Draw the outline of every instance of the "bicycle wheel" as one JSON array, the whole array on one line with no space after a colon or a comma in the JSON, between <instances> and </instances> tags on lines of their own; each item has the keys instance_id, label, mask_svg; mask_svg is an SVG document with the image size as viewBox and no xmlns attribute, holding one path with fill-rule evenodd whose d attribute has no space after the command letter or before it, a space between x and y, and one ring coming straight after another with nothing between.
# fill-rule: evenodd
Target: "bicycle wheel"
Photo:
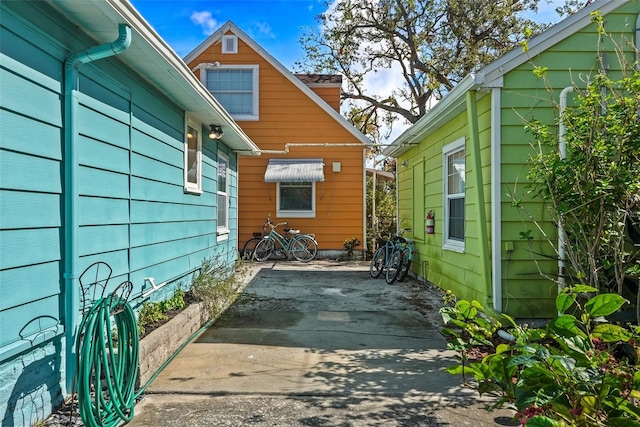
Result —
<instances>
[{"instance_id":1,"label":"bicycle wheel","mask_svg":"<svg viewBox=\"0 0 640 427\"><path fill-rule=\"evenodd\" d=\"M392 255L389 263L386 269L385 276L386 282L389 284L393 284L396 280L400 272L400 268L402 264L402 250L395 250Z\"/></svg>"},{"instance_id":2,"label":"bicycle wheel","mask_svg":"<svg viewBox=\"0 0 640 427\"><path fill-rule=\"evenodd\" d=\"M406 278L410 269L411 262L410 255L410 248L405 246L402 250L402 263L400 269L400 271L396 280L402 282Z\"/></svg>"},{"instance_id":3,"label":"bicycle wheel","mask_svg":"<svg viewBox=\"0 0 640 427\"><path fill-rule=\"evenodd\" d=\"M252 261L256 245L264 239L260 237L254 237L247 241L244 245L240 254L242 259L245 260Z\"/></svg>"},{"instance_id":4,"label":"bicycle wheel","mask_svg":"<svg viewBox=\"0 0 640 427\"><path fill-rule=\"evenodd\" d=\"M317 251L317 244L315 240L308 236L303 235L296 238L291 244L291 253L295 259L301 262L308 262L315 258Z\"/></svg>"},{"instance_id":5,"label":"bicycle wheel","mask_svg":"<svg viewBox=\"0 0 640 427\"><path fill-rule=\"evenodd\" d=\"M374 278L378 278L382 272L384 268L385 258L385 247L380 247L374 254L371 260L370 267L370 275Z\"/></svg>"},{"instance_id":6,"label":"bicycle wheel","mask_svg":"<svg viewBox=\"0 0 640 427\"><path fill-rule=\"evenodd\" d=\"M253 253L253 259L260 262L267 260L270 257L274 250L275 245L272 239L268 238L266 239L262 239L262 241L257 243Z\"/></svg>"}]
</instances>

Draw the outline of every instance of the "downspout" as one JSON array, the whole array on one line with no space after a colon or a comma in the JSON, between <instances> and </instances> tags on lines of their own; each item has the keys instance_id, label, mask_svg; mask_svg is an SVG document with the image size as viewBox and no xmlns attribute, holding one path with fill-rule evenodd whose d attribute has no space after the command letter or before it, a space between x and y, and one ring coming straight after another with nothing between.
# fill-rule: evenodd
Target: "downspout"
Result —
<instances>
[{"instance_id":1,"label":"downspout","mask_svg":"<svg viewBox=\"0 0 640 427\"><path fill-rule=\"evenodd\" d=\"M363 173L363 219L364 217L362 234L363 236L363 245L364 255L362 259L365 260L366 258L366 254L368 249L367 232L366 218L367 212L367 175L366 167L367 155L367 150L366 147L363 151L363 166L364 164Z\"/></svg>"},{"instance_id":2,"label":"downspout","mask_svg":"<svg viewBox=\"0 0 640 427\"><path fill-rule=\"evenodd\" d=\"M502 312L502 247L502 237L501 228L502 224L501 213L502 197L501 184L501 88L493 88L491 94L491 243L492 247L491 250L492 287L493 307L497 312Z\"/></svg>"},{"instance_id":3,"label":"downspout","mask_svg":"<svg viewBox=\"0 0 640 427\"><path fill-rule=\"evenodd\" d=\"M560 293L566 285L565 271L566 247L564 225L564 220L561 215L558 220L558 292ZM560 116L559 129L559 155L562 162L566 157L566 125L564 122L564 111L566 110L568 94L574 91L572 86L567 86L561 92L559 98L559 112Z\"/></svg>"},{"instance_id":4,"label":"downspout","mask_svg":"<svg viewBox=\"0 0 640 427\"><path fill-rule=\"evenodd\" d=\"M640 70L640 14L638 14L636 22L635 35L635 39L636 59L636 70Z\"/></svg>"},{"instance_id":5,"label":"downspout","mask_svg":"<svg viewBox=\"0 0 640 427\"><path fill-rule=\"evenodd\" d=\"M484 183L482 175L482 165L480 149L479 133L479 129L477 117L477 107L476 90L471 90L466 93L467 115L472 153L474 162L473 166L475 182L477 202L476 206L477 210L478 232L481 265L480 272L484 281L486 296L490 293L492 289L489 265L490 261L486 214L485 210Z\"/></svg>"},{"instance_id":6,"label":"downspout","mask_svg":"<svg viewBox=\"0 0 640 427\"><path fill-rule=\"evenodd\" d=\"M65 326L65 370L66 393L70 393L73 389L74 377L76 370L76 356L74 346L79 320L80 301L79 282L80 269L77 251L79 242L78 230L79 226L77 209L78 187L77 177L75 173L77 167L76 136L77 132L75 120L75 116L78 103L78 70L81 65L119 54L127 49L131 43L131 28L125 24L119 24L119 37L113 42L104 44L74 53L67 57L64 67L64 150L64 225L65 229L64 240L64 260Z\"/></svg>"}]
</instances>

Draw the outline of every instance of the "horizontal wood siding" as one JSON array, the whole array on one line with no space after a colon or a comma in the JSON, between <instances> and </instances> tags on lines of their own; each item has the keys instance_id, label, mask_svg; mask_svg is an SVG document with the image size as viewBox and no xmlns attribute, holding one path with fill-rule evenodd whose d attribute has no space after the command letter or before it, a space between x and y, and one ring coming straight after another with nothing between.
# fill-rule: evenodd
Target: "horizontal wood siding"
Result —
<instances>
[{"instance_id":1,"label":"horizontal wood siding","mask_svg":"<svg viewBox=\"0 0 640 427\"><path fill-rule=\"evenodd\" d=\"M221 141L210 141L206 136L208 124L200 130L203 135L202 195L185 193L183 180L185 112L114 57L80 66L76 113L77 189L79 272L98 260L109 264L113 270L107 293L126 279L135 285L129 302L136 310L143 301L141 294L149 290L144 278L154 276L156 283L174 281L160 291L144 300L159 300L168 297L181 282L184 287L205 258L220 255L228 263L235 262L237 241L237 158ZM0 69L0 317L0 410L3 425L30 425L45 418L62 400L62 385L65 381L63 343L65 247L64 177L63 78L64 59L71 53L96 45L94 41L44 2L2 2ZM217 236L217 158L219 149L229 157L230 233L226 240Z\"/></svg>"},{"instance_id":2,"label":"horizontal wood siding","mask_svg":"<svg viewBox=\"0 0 640 427\"><path fill-rule=\"evenodd\" d=\"M238 213L240 245L252 237L252 233L261 231L264 222L270 213L273 222L286 221L293 227L309 233L315 233L320 249L343 251L343 240L354 236L364 243L364 148L354 136L256 52L240 40L237 54L220 54L220 44L214 44L188 65L193 68L200 63L211 63L217 61L224 65L238 64L259 66L259 121L237 121L245 132L262 150L285 150L286 143L325 144L330 146L308 147L290 147L289 153L275 154L265 153L258 158L240 156L239 161ZM276 218L276 183L264 183L264 175L269 158L323 158L325 181L316 183L316 214L314 218ZM332 172L333 162L341 162L341 172ZM359 144L349 147L337 147L330 144ZM322 95L329 96L323 90Z\"/></svg>"},{"instance_id":3,"label":"horizontal wood siding","mask_svg":"<svg viewBox=\"0 0 640 427\"><path fill-rule=\"evenodd\" d=\"M538 199L532 199L527 182L528 164L534 153L534 136L524 131L525 120L536 119L553 127L557 111L552 108L552 98L557 104L560 91L573 83L583 88L588 75L598 71L597 53L599 36L595 25L591 24L587 28L558 43L548 50L531 58L531 62L526 63L504 76L504 86L502 100L502 193L505 197L502 202L502 226L503 242L513 242L514 250L509 257L505 252L503 243L503 304L509 312L519 313L523 316L552 316L555 311L554 302L557 291L551 280L557 277L557 265L555 249L557 242L557 229L551 222L547 211L550 207ZM605 18L605 29L611 32L616 41L633 40L633 30L638 10L637 2L632 2ZM609 40L604 40L602 47L609 57L610 67L609 73L615 78L619 67L614 50ZM547 67L545 81L533 75L533 66ZM511 197L521 200L526 212L513 207ZM533 241L522 240L520 233L530 231ZM532 219L543 225L541 232Z\"/></svg>"}]
</instances>

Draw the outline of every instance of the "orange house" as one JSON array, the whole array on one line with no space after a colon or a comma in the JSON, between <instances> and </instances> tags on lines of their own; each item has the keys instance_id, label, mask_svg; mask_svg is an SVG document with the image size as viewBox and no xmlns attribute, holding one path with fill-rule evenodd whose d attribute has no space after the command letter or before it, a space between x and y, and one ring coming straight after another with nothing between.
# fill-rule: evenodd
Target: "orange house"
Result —
<instances>
[{"instance_id":1,"label":"orange house","mask_svg":"<svg viewBox=\"0 0 640 427\"><path fill-rule=\"evenodd\" d=\"M289 226L315 235L319 245L319 256L334 257L344 253L343 240L356 236L362 244L357 250L365 250L365 190L365 157L370 141L339 114L341 76L329 75L294 75L273 57L231 22L227 22L183 59L197 75L202 82L261 150L261 156L250 158L244 155L239 158L238 214L239 246L252 237L252 232L262 231L262 225L269 214L273 223L288 222Z\"/></svg>"}]
</instances>

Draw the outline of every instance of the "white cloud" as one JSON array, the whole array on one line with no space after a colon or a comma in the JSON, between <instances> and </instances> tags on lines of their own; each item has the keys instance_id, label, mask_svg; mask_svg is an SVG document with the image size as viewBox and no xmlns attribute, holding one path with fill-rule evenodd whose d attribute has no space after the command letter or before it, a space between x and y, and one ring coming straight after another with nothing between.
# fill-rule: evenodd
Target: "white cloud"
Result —
<instances>
[{"instance_id":1,"label":"white cloud","mask_svg":"<svg viewBox=\"0 0 640 427\"><path fill-rule=\"evenodd\" d=\"M260 36L274 39L276 38L270 25L266 22L258 22L256 25L258 33Z\"/></svg>"},{"instance_id":2,"label":"white cloud","mask_svg":"<svg viewBox=\"0 0 640 427\"><path fill-rule=\"evenodd\" d=\"M207 11L194 11L191 15L191 21L195 24L199 25L202 29L204 35L208 36L212 34L216 28L218 24L216 20L212 16L211 12Z\"/></svg>"}]
</instances>

